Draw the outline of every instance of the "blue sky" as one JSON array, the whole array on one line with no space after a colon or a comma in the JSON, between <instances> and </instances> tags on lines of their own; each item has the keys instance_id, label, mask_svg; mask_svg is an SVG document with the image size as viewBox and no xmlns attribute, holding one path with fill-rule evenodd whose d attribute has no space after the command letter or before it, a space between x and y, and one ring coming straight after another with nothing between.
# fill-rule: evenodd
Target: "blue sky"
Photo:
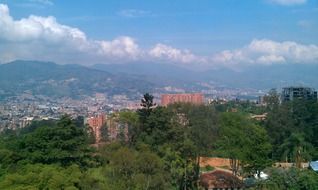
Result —
<instances>
[{"instance_id":1,"label":"blue sky","mask_svg":"<svg viewBox=\"0 0 318 190\"><path fill-rule=\"evenodd\" d=\"M0 3L8 7L10 17L15 21L22 19L28 19L31 14L43 18L53 16L58 24L72 28L76 28L85 34L88 40L111 42L123 36L133 39L133 43L145 54L157 47L157 51L152 53L154 58L174 62L185 62L182 55L188 56L190 62L195 62L195 58L205 63L210 62L230 62L237 65L241 62L254 62L263 56L273 59L263 63L276 62L282 62L283 58L287 62L317 62L317 55L316 50L318 42L318 0L159 0L125 0L102 0L90 1L79 0L75 1L57 0L0 0ZM300 51L307 48L304 54L311 57L305 60L299 60L299 55L289 55L285 52L266 52L266 56L262 54L263 50L250 53L254 41L261 43L256 45L273 45L280 50L285 48L294 48L293 44L283 44L291 41L297 47L301 46ZM131 60L131 58L113 58L110 54L95 61L109 60L116 62ZM16 58L32 58L32 56L21 53L9 52L6 56ZM141 59L146 60L152 59L152 56L139 55L132 59L137 60ZM77 62L76 60L67 60L62 58L53 61L66 62L70 61ZM46 59L37 55L33 58ZM11 39L10 46L16 46ZM226 52L230 53L229 57L224 57ZM6 41L6 37L2 37L2 41ZM76 56L76 50L71 54ZM313 55L307 55L314 51ZM0 39L2 34L0 28ZM242 53L245 58L240 57ZM45 46L53 45L49 43ZM118 41L126 41L122 39ZM50 51L46 52L55 53Z\"/></svg>"}]
</instances>

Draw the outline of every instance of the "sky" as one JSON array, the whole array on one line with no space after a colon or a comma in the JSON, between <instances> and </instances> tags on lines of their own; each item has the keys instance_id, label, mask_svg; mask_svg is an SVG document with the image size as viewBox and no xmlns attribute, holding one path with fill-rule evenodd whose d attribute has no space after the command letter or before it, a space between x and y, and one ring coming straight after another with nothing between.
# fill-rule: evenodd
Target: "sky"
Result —
<instances>
[{"instance_id":1,"label":"sky","mask_svg":"<svg viewBox=\"0 0 318 190\"><path fill-rule=\"evenodd\" d=\"M146 62L160 62L201 67L222 65L231 67L236 66L260 64L264 65L283 64L313 64L318 63L318 0L156 0L97 0L93 1L85 0L0 0L0 64L19 59L51 61L62 64L81 64L85 65L117 63Z\"/></svg>"}]
</instances>

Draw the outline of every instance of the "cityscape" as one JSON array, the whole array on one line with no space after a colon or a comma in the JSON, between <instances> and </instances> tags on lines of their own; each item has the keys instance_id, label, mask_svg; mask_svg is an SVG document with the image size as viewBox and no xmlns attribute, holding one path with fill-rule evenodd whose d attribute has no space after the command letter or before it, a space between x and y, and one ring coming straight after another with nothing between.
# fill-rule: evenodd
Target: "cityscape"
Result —
<instances>
[{"instance_id":1,"label":"cityscape","mask_svg":"<svg viewBox=\"0 0 318 190\"><path fill-rule=\"evenodd\" d=\"M79 99L74 99L70 97L59 98L59 99L49 97L42 95L34 95L31 93L24 93L18 96L10 97L0 102L0 114L1 112L0 130L9 129L14 129L27 126L29 124L34 120L38 120L59 119L63 114L67 114L74 118L79 116L86 117L101 113L111 113L122 110L137 110L140 106L140 99L133 99L127 95L114 95L110 97L102 93L97 93L93 96L84 96ZM248 100L256 102L258 99L264 92L251 89L213 89L213 87L210 91L204 90L200 93L206 97L204 102L207 103L217 99L226 101L238 99L236 98L245 96L251 99L242 99L244 100ZM170 100L161 101L162 94L158 92L153 94L155 98L155 102L161 102L160 105L167 105L166 101ZM171 87L167 87L161 91L170 90L167 92L182 93L186 90L176 89L171 89ZM199 97L200 102L202 102L203 97ZM140 92L140 97L143 97Z\"/></svg>"},{"instance_id":2,"label":"cityscape","mask_svg":"<svg viewBox=\"0 0 318 190\"><path fill-rule=\"evenodd\" d=\"M0 0L0 190L207 190L318 190L318 19L318 0L259 0L249 1L173 0L150 1L142 0L74 1L52 0Z\"/></svg>"}]
</instances>

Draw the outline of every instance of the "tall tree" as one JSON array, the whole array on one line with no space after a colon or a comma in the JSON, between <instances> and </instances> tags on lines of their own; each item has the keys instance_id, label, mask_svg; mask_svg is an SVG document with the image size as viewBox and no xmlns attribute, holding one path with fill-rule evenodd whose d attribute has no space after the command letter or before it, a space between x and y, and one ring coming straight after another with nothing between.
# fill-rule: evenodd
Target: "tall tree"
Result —
<instances>
[{"instance_id":1,"label":"tall tree","mask_svg":"<svg viewBox=\"0 0 318 190\"><path fill-rule=\"evenodd\" d=\"M300 133L292 133L290 137L286 139L285 140L284 142L279 148L280 153L282 157L282 160L284 160L287 162L295 162L297 167L301 169L301 163L303 162L310 161L311 159L310 153L312 152L314 148L313 147L310 143L305 141L304 134Z\"/></svg>"},{"instance_id":2,"label":"tall tree","mask_svg":"<svg viewBox=\"0 0 318 190\"><path fill-rule=\"evenodd\" d=\"M238 171L241 165L244 171L250 174L258 173L267 166L270 165L270 161L268 157L271 150L271 146L268 139L266 131L259 126L254 124L243 115L239 113L224 113L221 117L221 123L219 135L218 146L217 152L225 157L230 158L232 171L234 175L238 175Z\"/></svg>"},{"instance_id":3,"label":"tall tree","mask_svg":"<svg viewBox=\"0 0 318 190\"><path fill-rule=\"evenodd\" d=\"M140 104L142 108L138 110L138 112L141 117L141 119L145 119L144 118L149 116L152 110L156 105L157 104L153 102L154 97L152 97L154 96L148 93L147 93L145 94L144 94L142 99L141 100L141 104Z\"/></svg>"}]
</instances>

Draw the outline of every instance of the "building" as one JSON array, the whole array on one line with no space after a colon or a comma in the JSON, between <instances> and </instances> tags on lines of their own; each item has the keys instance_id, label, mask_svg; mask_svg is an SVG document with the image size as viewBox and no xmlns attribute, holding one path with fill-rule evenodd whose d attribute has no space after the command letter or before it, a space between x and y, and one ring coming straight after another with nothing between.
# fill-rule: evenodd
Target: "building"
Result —
<instances>
[{"instance_id":1,"label":"building","mask_svg":"<svg viewBox=\"0 0 318 190\"><path fill-rule=\"evenodd\" d=\"M225 171L221 170L214 170L214 171L201 174L200 179L200 186L201 186L206 190L223 190L234 189L236 190L245 188L243 183L239 178L235 176L230 172Z\"/></svg>"},{"instance_id":2,"label":"building","mask_svg":"<svg viewBox=\"0 0 318 190\"><path fill-rule=\"evenodd\" d=\"M292 101L296 99L313 100L317 100L317 91L314 90L314 89L306 87L284 87L282 91L281 98L282 102Z\"/></svg>"},{"instance_id":3,"label":"building","mask_svg":"<svg viewBox=\"0 0 318 190\"><path fill-rule=\"evenodd\" d=\"M265 114L253 115L252 115L249 117L258 121L262 121L266 119L267 117L267 113L263 113Z\"/></svg>"},{"instance_id":4,"label":"building","mask_svg":"<svg viewBox=\"0 0 318 190\"><path fill-rule=\"evenodd\" d=\"M91 117L90 117L86 119L85 124L89 124L87 125L91 128L96 140L96 144L97 143L101 142L102 135L101 134L101 129L104 124L106 124L106 119L107 119L106 115L102 114L98 115L95 116Z\"/></svg>"},{"instance_id":5,"label":"building","mask_svg":"<svg viewBox=\"0 0 318 190\"><path fill-rule=\"evenodd\" d=\"M106 140L110 141L123 140L128 141L128 127L129 127L127 123L120 122L117 117L118 116L114 116L107 119L107 131L108 139Z\"/></svg>"},{"instance_id":6,"label":"building","mask_svg":"<svg viewBox=\"0 0 318 190\"><path fill-rule=\"evenodd\" d=\"M95 137L95 142L96 144L100 144L104 143L108 141L124 140L127 141L128 139L128 125L127 123L119 122L118 117L118 115L108 116L108 117L104 114L100 114L98 115L86 118L84 123L88 125L91 129L92 132Z\"/></svg>"},{"instance_id":7,"label":"building","mask_svg":"<svg viewBox=\"0 0 318 190\"><path fill-rule=\"evenodd\" d=\"M165 94L161 95L161 105L164 106L165 106L176 103L191 103L197 105L203 104L204 102L204 98L203 94L199 93L195 93L191 94Z\"/></svg>"}]
</instances>

